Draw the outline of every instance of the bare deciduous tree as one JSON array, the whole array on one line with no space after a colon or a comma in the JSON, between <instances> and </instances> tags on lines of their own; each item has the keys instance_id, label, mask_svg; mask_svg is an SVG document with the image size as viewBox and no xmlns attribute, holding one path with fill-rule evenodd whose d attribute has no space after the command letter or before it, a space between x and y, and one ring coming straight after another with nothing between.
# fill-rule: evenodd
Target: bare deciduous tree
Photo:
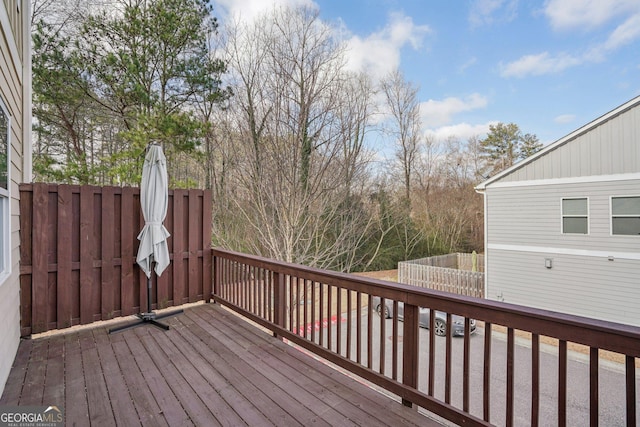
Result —
<instances>
[{"instance_id":1,"label":"bare deciduous tree","mask_svg":"<svg viewBox=\"0 0 640 427\"><path fill-rule=\"evenodd\" d=\"M236 142L234 155L238 166L234 168L234 211L240 213L246 227L244 245L252 252L288 261L349 270L356 261L358 250L373 224L362 197L362 179L366 166L364 138L371 112L371 83L362 76L350 74L345 69L345 47L333 38L333 30L319 19L318 11L311 8L294 8L275 8L252 24L237 24L227 32L227 51L230 76L235 88L235 99L227 119L228 137Z\"/></svg>"},{"instance_id":2,"label":"bare deciduous tree","mask_svg":"<svg viewBox=\"0 0 640 427\"><path fill-rule=\"evenodd\" d=\"M384 79L381 83L382 90L385 96L386 104L391 117L389 124L389 132L392 136L396 144L396 156L402 169L405 195L405 200L409 203L411 196L411 188L412 176L419 153L421 134L421 123L419 107L417 96L418 88L404 78L403 74L399 70L395 70Z\"/></svg>"}]
</instances>

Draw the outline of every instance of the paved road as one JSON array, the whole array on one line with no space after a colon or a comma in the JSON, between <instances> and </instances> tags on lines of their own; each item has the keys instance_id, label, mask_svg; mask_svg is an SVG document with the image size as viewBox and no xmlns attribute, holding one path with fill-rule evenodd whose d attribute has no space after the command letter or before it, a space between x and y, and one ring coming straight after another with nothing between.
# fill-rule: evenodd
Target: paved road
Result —
<instances>
[{"instance_id":1,"label":"paved road","mask_svg":"<svg viewBox=\"0 0 640 427\"><path fill-rule=\"evenodd\" d=\"M600 426L625 426L625 389L624 366L603 360L600 367ZM589 426L589 370L588 361L584 355L569 351L567 419L570 426ZM540 387L540 426L557 426L557 389L558 363L557 348L541 344L540 367L541 376ZM530 426L531 378L531 358L530 341L517 338L515 352L515 425ZM492 345L491 376L491 422L496 425L505 425L506 379L506 335L493 332ZM482 393L484 330L479 328L471 338L471 374L470 379L471 401L471 413L482 418ZM455 337L452 344L452 405L462 408L462 374L463 340ZM444 400L445 341L444 337L436 337L436 360L435 397ZM419 378L419 389L427 391L428 344L428 330L420 328L421 352ZM387 337L386 356L386 374L391 377L391 341L392 319L387 319L385 328ZM374 312L373 317L374 356L373 365L377 370L380 362L375 350L379 344L379 318ZM346 325L344 321L332 323L334 351L337 323L343 328L342 339L346 343ZM636 390L640 391L640 372L637 377ZM638 405L637 421L640 425L640 405ZM366 323L366 315L362 320L363 327ZM355 355L355 342L351 348Z\"/></svg>"}]
</instances>

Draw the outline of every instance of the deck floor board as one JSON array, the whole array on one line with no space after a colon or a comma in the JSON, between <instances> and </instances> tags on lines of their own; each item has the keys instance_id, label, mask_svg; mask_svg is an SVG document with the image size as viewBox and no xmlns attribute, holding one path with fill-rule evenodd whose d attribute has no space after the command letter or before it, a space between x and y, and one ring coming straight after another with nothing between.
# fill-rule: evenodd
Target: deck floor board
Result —
<instances>
[{"instance_id":1,"label":"deck floor board","mask_svg":"<svg viewBox=\"0 0 640 427\"><path fill-rule=\"evenodd\" d=\"M439 424L359 381L349 377L307 354L275 338L216 304L203 304L187 308L183 314L162 320L172 327L166 331L147 325L109 335L105 326L59 333L22 341L0 401L2 405L64 405L66 425L169 426L308 425L320 426L331 425L406 426Z\"/></svg>"}]
</instances>

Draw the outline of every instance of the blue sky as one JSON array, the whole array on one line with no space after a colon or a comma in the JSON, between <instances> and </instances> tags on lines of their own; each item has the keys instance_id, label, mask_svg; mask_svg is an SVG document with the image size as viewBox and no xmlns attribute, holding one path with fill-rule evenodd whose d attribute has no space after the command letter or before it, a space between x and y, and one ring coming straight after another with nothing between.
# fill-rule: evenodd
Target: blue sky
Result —
<instances>
[{"instance_id":1,"label":"blue sky","mask_svg":"<svg viewBox=\"0 0 640 427\"><path fill-rule=\"evenodd\" d=\"M321 17L336 27L336 33L349 45L349 67L366 70L377 79L398 66L408 79L420 87L421 116L426 132L440 141L452 135L464 140L473 135L484 136L490 124L501 122L518 124L523 132L536 134L544 144L554 141L640 94L640 0L550 0L546 1L502 0L450 1L436 0L214 0L214 13L222 24L233 14L248 20L273 4L309 4L319 8Z\"/></svg>"}]
</instances>

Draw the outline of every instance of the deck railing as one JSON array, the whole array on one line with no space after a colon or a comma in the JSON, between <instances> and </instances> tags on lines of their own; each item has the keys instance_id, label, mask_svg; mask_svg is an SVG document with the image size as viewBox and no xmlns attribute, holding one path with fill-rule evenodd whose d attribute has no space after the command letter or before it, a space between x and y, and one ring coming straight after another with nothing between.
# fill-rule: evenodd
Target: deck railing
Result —
<instances>
[{"instance_id":1,"label":"deck railing","mask_svg":"<svg viewBox=\"0 0 640 427\"><path fill-rule=\"evenodd\" d=\"M640 328L446 293L352 275L321 270L223 250L214 249L214 300L272 331L274 335L287 340L399 396L405 405L416 405L460 425L513 425L517 422L531 425L548 424L611 424L610 413L614 408L622 408L614 423L635 426L638 418L636 360L640 355ZM430 308L429 321L433 325L437 316L444 316L450 332L456 315L463 316L464 337L436 336L434 328L427 330L418 327L424 320L424 308ZM612 379L601 369L604 354L621 359L621 373ZM383 305L391 303L392 319L385 319L374 313L377 304ZM575 368L573 360L576 350L584 349L586 362ZM471 336L472 318L478 323L477 333ZM398 322L399 308L404 310L404 322ZM585 381L586 386L577 385L579 379ZM611 399L617 399L612 410ZM600 409L606 400L606 411Z\"/></svg>"}]
</instances>

